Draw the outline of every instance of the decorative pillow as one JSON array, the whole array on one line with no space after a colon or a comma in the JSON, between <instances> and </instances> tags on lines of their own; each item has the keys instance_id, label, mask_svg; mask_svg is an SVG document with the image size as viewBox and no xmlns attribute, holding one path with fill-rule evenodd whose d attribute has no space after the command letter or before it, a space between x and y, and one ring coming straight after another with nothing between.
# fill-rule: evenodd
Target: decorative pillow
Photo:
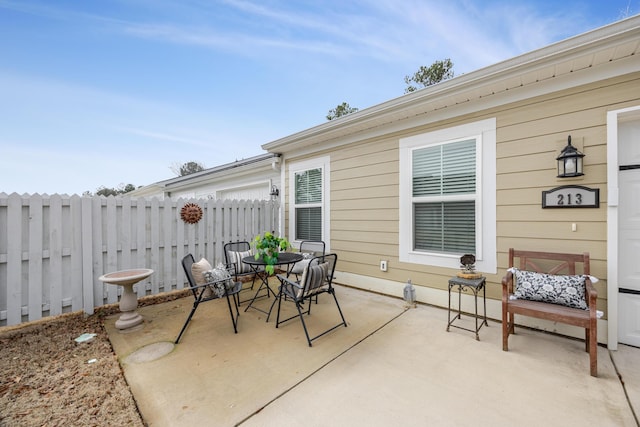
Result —
<instances>
[{"instance_id":1,"label":"decorative pillow","mask_svg":"<svg viewBox=\"0 0 640 427\"><path fill-rule=\"evenodd\" d=\"M529 271L524 271L513 268L516 279L516 284L514 295L517 299L531 300L557 304L580 309L588 309L585 296L585 276L579 275L554 275Z\"/></svg>"},{"instance_id":2,"label":"decorative pillow","mask_svg":"<svg viewBox=\"0 0 640 427\"><path fill-rule=\"evenodd\" d=\"M296 274L302 274L312 258L313 258L313 254L311 253L304 253L302 254L304 258L304 259L300 261L295 263L292 268L291 273Z\"/></svg>"},{"instance_id":3,"label":"decorative pillow","mask_svg":"<svg viewBox=\"0 0 640 427\"><path fill-rule=\"evenodd\" d=\"M234 287L234 283L231 279L231 275L224 266L223 264L219 264L216 268L206 271L203 274L208 284L209 283L213 283L210 287L214 294L219 298L225 295L225 290L230 290Z\"/></svg>"},{"instance_id":4,"label":"decorative pillow","mask_svg":"<svg viewBox=\"0 0 640 427\"><path fill-rule=\"evenodd\" d=\"M252 251L251 250L247 251L238 252L234 251L228 251L229 257L229 262L235 264L236 268L236 273L239 274L249 273L252 271L250 265L243 263L242 260L244 258L253 255Z\"/></svg>"},{"instance_id":5,"label":"decorative pillow","mask_svg":"<svg viewBox=\"0 0 640 427\"><path fill-rule=\"evenodd\" d=\"M212 269L211 264L204 258L197 262L192 264L191 271L193 278L197 285L202 285L207 283L207 281L203 274L204 272Z\"/></svg>"},{"instance_id":6,"label":"decorative pillow","mask_svg":"<svg viewBox=\"0 0 640 427\"><path fill-rule=\"evenodd\" d=\"M319 292L325 283L329 266L328 262L320 264L309 265L304 270L303 275L299 284L306 285L306 289L300 289L297 294L298 299L304 291L307 296L308 295Z\"/></svg>"}]
</instances>

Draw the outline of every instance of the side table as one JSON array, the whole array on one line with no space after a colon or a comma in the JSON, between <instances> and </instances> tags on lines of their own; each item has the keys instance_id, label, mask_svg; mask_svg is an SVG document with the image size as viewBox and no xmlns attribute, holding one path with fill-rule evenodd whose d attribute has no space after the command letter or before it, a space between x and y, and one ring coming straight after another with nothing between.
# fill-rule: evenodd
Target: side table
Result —
<instances>
[{"instance_id":1,"label":"side table","mask_svg":"<svg viewBox=\"0 0 640 427\"><path fill-rule=\"evenodd\" d=\"M486 282L486 278L482 277L474 279L469 279L457 277L453 277L449 279L448 290L449 295L448 314L448 322L446 330L448 332L450 327L454 327L472 332L475 332L476 338L479 342L479 330L484 325L488 326L486 315L486 291L485 286ZM470 329L453 324L456 319L461 319L461 294L463 290L465 291L468 289L474 293L475 311L475 330ZM457 286L458 290L458 312L451 320L451 290ZM482 290L484 311L482 320L478 326L478 292Z\"/></svg>"}]
</instances>

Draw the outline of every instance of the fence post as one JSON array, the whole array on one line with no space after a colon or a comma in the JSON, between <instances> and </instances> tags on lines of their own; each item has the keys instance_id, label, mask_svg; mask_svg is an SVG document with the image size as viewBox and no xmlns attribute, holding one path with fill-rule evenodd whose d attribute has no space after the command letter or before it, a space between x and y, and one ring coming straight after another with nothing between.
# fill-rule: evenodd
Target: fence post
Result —
<instances>
[{"instance_id":1,"label":"fence post","mask_svg":"<svg viewBox=\"0 0 640 427\"><path fill-rule=\"evenodd\" d=\"M81 206L82 212L81 216L82 232L82 273L83 295L83 305L85 313L90 315L94 313L94 290L95 282L103 283L95 280L93 272L93 226L92 203L91 198L83 197L81 200Z\"/></svg>"}]
</instances>

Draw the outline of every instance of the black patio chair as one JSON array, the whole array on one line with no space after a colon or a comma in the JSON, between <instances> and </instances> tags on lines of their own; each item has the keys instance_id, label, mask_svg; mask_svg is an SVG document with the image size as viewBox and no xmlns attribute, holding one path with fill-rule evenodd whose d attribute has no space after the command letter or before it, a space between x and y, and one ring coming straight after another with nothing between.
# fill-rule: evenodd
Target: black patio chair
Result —
<instances>
[{"instance_id":1,"label":"black patio chair","mask_svg":"<svg viewBox=\"0 0 640 427\"><path fill-rule=\"evenodd\" d=\"M309 264L310 260L314 257L324 255L326 248L325 242L321 240L305 240L300 242L299 250L306 258L294 264L290 272L296 276L296 281L298 281L303 272L305 267ZM318 296L316 293L315 302L318 303Z\"/></svg>"},{"instance_id":2,"label":"black patio chair","mask_svg":"<svg viewBox=\"0 0 640 427\"><path fill-rule=\"evenodd\" d=\"M238 293L240 292L242 284L232 279L226 279L208 282L200 284L196 281L192 272L192 267L195 262L192 254L187 254L182 261L182 265L194 298L193 306L175 342L177 344L198 307L200 303L226 297L229 310L235 334L237 331L237 327L239 314L238 305ZM218 289L224 289L224 291L216 293L212 287L219 285ZM225 282L231 280L231 286L227 286ZM232 313L235 307L236 314Z\"/></svg>"},{"instance_id":3,"label":"black patio chair","mask_svg":"<svg viewBox=\"0 0 640 427\"><path fill-rule=\"evenodd\" d=\"M246 241L239 241L235 242L229 242L225 244L223 248L226 264L232 266L234 271L234 281L243 282L241 291L253 290L256 279L256 274L260 274L264 271L262 267L258 267L257 273L250 265L242 263L242 258L253 255L253 251L251 249L250 243ZM239 305L244 302L252 300L254 298L249 298L245 300L239 301ZM250 285L245 285L245 283L249 283L249 280L243 280L246 278L251 278Z\"/></svg>"},{"instance_id":4,"label":"black patio chair","mask_svg":"<svg viewBox=\"0 0 640 427\"><path fill-rule=\"evenodd\" d=\"M318 256L324 255L326 246L324 241L318 240L305 240L301 242L299 248L299 252L305 254L305 258L292 266L291 273L296 276L296 280L299 280L300 276L303 272L305 267L309 262L311 258Z\"/></svg>"},{"instance_id":5,"label":"black patio chair","mask_svg":"<svg viewBox=\"0 0 640 427\"><path fill-rule=\"evenodd\" d=\"M309 346L311 347L314 340L341 326L348 327L336 296L335 290L332 283L337 259L337 254L327 254L312 258L305 268L299 281L294 281L283 275L276 275L281 283L277 299L278 305L278 309L276 323L276 329L281 324L293 319L299 317L301 321ZM321 293L327 293L332 295L342 321L336 325L313 337L310 337L305 320L304 315L311 315L312 299ZM285 297L293 301L299 314L290 317L286 319L280 320L282 300ZM306 300L307 306L306 311L303 307ZM274 301L271 308L273 309Z\"/></svg>"}]
</instances>

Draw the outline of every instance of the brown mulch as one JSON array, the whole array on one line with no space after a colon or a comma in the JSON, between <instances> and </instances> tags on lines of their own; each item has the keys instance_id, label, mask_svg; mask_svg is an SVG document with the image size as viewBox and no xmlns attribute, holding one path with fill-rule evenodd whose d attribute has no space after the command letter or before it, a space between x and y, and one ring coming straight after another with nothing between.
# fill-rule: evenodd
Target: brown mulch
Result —
<instances>
[{"instance_id":1,"label":"brown mulch","mask_svg":"<svg viewBox=\"0 0 640 427\"><path fill-rule=\"evenodd\" d=\"M0 327L0 427L27 426L145 426L104 328L104 318L119 311L117 304L98 308L93 315L87 316L82 312L66 314L16 327ZM140 307L186 296L185 290L158 296L141 298L139 302ZM75 339L85 333L96 333L95 338L91 342L77 343Z\"/></svg>"}]
</instances>

